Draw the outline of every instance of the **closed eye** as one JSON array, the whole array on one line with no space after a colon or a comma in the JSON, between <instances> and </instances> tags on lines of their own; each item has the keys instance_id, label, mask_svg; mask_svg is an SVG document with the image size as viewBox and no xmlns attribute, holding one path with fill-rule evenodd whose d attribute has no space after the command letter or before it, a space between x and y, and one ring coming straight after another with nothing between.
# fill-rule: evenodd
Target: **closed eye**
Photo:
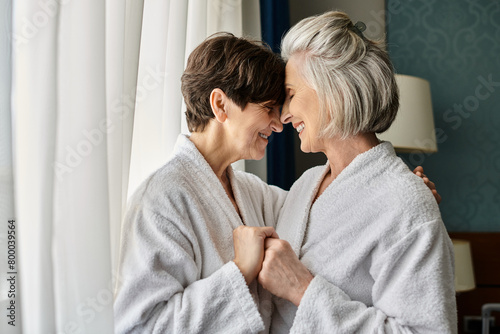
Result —
<instances>
[{"instance_id":1,"label":"closed eye","mask_svg":"<svg viewBox=\"0 0 500 334\"><path fill-rule=\"evenodd\" d=\"M260 104L261 107L267 110L268 114L269 113L273 112L274 108L273 106L266 105Z\"/></svg>"}]
</instances>

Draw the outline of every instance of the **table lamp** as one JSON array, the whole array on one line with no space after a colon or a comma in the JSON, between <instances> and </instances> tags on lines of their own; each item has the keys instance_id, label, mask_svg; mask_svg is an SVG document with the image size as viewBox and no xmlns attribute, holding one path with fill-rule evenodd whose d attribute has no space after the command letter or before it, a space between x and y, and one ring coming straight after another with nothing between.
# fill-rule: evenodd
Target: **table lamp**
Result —
<instances>
[{"instance_id":1,"label":"table lamp","mask_svg":"<svg viewBox=\"0 0 500 334\"><path fill-rule=\"evenodd\" d=\"M413 76L396 74L396 79L400 93L400 105L398 113L395 120L389 129L385 132L378 135L378 139L391 142L397 153L410 153L417 151L429 153L433 153L437 152L437 147L431 98L430 85L427 80Z\"/></svg>"},{"instance_id":2,"label":"table lamp","mask_svg":"<svg viewBox=\"0 0 500 334\"><path fill-rule=\"evenodd\" d=\"M473 267L471 252L470 248L470 244L467 240L452 239L454 249L455 257L455 290L457 293L469 291L475 289L475 283Z\"/></svg>"}]
</instances>

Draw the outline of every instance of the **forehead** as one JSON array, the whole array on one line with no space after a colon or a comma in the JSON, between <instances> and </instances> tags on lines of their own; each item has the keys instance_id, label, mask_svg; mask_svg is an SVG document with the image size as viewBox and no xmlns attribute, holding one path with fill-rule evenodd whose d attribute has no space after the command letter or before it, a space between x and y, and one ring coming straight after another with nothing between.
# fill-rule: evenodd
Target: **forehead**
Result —
<instances>
[{"instance_id":1,"label":"forehead","mask_svg":"<svg viewBox=\"0 0 500 334\"><path fill-rule=\"evenodd\" d=\"M299 75L298 74L298 65L301 60L302 57L298 56L292 56L289 60L286 65L285 74L285 85L292 85L301 79Z\"/></svg>"}]
</instances>

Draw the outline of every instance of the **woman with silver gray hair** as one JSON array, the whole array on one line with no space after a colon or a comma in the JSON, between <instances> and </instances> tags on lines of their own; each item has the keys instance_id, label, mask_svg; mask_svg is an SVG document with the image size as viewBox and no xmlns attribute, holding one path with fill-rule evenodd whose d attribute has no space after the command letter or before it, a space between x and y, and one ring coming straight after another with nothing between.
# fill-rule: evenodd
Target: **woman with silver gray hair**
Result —
<instances>
[{"instance_id":1,"label":"woman with silver gray hair","mask_svg":"<svg viewBox=\"0 0 500 334\"><path fill-rule=\"evenodd\" d=\"M378 141L376 134L388 129L395 118L399 105L398 89L389 57L380 45L364 37L358 25L354 25L345 13L330 12L302 20L287 33L282 42L282 55L287 63L285 84L286 98L281 117L283 123L292 123L299 134L302 152L322 152L328 157L328 164L307 170L292 187L283 206L277 226L277 233L281 239L269 238L265 241L266 252L258 280L268 290L278 297L273 315L271 332L314 333L456 333L456 309L453 279L453 251L435 199L421 180L396 156L391 143Z\"/></svg>"}]
</instances>

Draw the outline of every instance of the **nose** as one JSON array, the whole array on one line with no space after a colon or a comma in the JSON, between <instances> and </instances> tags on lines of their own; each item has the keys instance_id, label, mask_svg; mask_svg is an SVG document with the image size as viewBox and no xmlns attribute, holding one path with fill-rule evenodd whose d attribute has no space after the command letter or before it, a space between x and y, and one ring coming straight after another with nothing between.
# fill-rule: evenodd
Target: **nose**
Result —
<instances>
[{"instance_id":1,"label":"nose","mask_svg":"<svg viewBox=\"0 0 500 334\"><path fill-rule=\"evenodd\" d=\"M272 114L271 127L272 131L277 132L277 133L282 132L283 128L283 124L281 123L279 113L279 109L277 108L276 107Z\"/></svg>"},{"instance_id":2,"label":"nose","mask_svg":"<svg viewBox=\"0 0 500 334\"><path fill-rule=\"evenodd\" d=\"M289 108L288 103L285 103L282 108L281 116L280 119L283 124L286 124L290 122L292 117L292 116L289 111Z\"/></svg>"}]
</instances>

